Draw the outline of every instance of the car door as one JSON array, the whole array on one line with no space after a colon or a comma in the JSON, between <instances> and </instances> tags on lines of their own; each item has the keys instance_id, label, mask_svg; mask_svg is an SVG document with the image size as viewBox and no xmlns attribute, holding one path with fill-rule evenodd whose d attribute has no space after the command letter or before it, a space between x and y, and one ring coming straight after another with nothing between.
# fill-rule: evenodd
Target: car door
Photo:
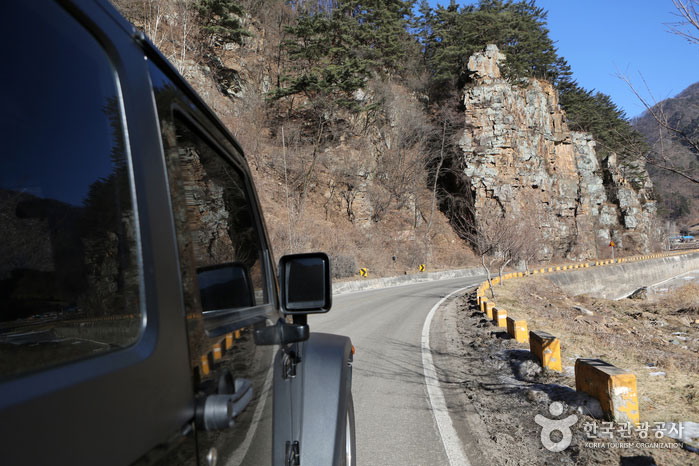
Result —
<instances>
[{"instance_id":1,"label":"car door","mask_svg":"<svg viewBox=\"0 0 699 466\"><path fill-rule=\"evenodd\" d=\"M98 2L35 0L28 2L3 2L0 8L0 39L3 45L3 69L0 78L3 111L0 115L0 132L3 142L0 172L0 421L0 463L9 465L68 464L124 465L137 461L155 462L174 451L195 453L193 429L194 409L183 304L165 173L161 163L159 137L143 55L133 37Z\"/></svg>"},{"instance_id":2,"label":"car door","mask_svg":"<svg viewBox=\"0 0 699 466\"><path fill-rule=\"evenodd\" d=\"M257 346L254 340L254 331L275 324L280 317L277 302L277 287L266 236L247 165L235 143L218 127L218 123L191 95L176 75L157 56L151 55L150 71L156 106L158 111L179 254L193 382L198 410L217 396L234 394L236 414L232 426L197 423L197 439L201 464L213 464L215 457L220 464L234 465L243 464L266 465L272 463L274 417L291 424L289 393L274 393L274 377L280 373L281 359L275 346Z\"/></svg>"}]
</instances>

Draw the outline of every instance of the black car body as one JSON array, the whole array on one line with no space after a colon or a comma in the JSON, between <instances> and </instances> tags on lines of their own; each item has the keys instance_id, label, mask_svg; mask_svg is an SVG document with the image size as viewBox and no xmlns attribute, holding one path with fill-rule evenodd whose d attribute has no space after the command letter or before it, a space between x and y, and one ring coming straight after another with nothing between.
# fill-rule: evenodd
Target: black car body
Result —
<instances>
[{"instance_id":1,"label":"black car body","mask_svg":"<svg viewBox=\"0 0 699 466\"><path fill-rule=\"evenodd\" d=\"M289 256L281 260L283 282L279 282L250 172L240 147L221 123L165 58L107 2L96 0L59 1L37 0L5 3L0 7L3 72L0 80L3 104L0 194L0 465L248 464L354 464L354 419L351 392L352 345L347 337L309 333L305 314L328 311L330 304L329 262L324 254Z\"/></svg>"}]
</instances>

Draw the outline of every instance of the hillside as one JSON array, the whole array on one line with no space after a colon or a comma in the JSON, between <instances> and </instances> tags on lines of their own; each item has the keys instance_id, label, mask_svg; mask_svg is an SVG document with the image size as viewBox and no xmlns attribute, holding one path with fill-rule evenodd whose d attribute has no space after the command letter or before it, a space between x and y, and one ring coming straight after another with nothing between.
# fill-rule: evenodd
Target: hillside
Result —
<instances>
[{"instance_id":1,"label":"hillside","mask_svg":"<svg viewBox=\"0 0 699 466\"><path fill-rule=\"evenodd\" d=\"M699 190L696 184L668 170L649 164L648 170L657 192L659 207L658 212L661 217L675 223L679 229L689 229L699 233ZM699 178L699 153L695 150L678 134L661 128L650 112L646 112L632 121L633 126L646 137L652 149L651 160L677 168L690 174L695 178ZM690 86L675 97L664 100L653 107L653 111L664 114L671 126L680 130L695 142L699 140L699 82Z\"/></svg>"},{"instance_id":2,"label":"hillside","mask_svg":"<svg viewBox=\"0 0 699 466\"><path fill-rule=\"evenodd\" d=\"M193 3L113 1L123 14L150 37L229 128L245 150L257 184L275 254L316 250L327 250L333 261L335 278L356 276L360 267L368 267L370 276L414 273L421 263L429 270L478 264L482 253L502 263L545 261L555 257L581 258L607 254L610 239L629 252L654 248L654 205L644 166L625 152L617 135L631 130L609 98L580 89L562 57L557 56L546 27L546 13L530 2L480 2L478 6L422 8L420 19L411 18L409 2L393 0L382 6L362 6L360 18L353 16L356 0L338 3L341 7L288 3L277 0L212 0ZM492 96L478 97L478 82L465 64L492 45L503 54L503 76ZM490 249L478 245L491 222L490 216L497 217L502 231L508 231L512 243L505 249L502 236ZM500 111L495 123L501 135L479 132L478 118ZM545 89L539 107L520 91L529 84ZM533 38L525 43L532 53L517 53L505 35ZM519 201L530 196L517 188L519 181L536 190L536 205ZM498 109L493 107L503 95L512 100ZM484 26L485 32L474 36L473 24ZM558 110L558 93L567 106L565 111ZM409 25L418 25L416 36L409 35ZM556 119L539 123L538 115ZM514 190L524 197L503 195ZM516 235L523 230L542 234ZM513 14L522 21L508 21Z\"/></svg>"}]
</instances>

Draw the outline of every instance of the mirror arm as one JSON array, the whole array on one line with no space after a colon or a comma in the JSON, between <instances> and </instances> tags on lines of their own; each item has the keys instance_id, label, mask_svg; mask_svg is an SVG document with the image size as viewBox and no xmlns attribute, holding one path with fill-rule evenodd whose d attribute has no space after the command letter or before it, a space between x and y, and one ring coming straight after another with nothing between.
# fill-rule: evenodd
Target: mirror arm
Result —
<instances>
[{"instance_id":1,"label":"mirror arm","mask_svg":"<svg viewBox=\"0 0 699 466\"><path fill-rule=\"evenodd\" d=\"M293 323L295 324L307 326L307 320L308 315L306 314L294 314L293 316L292 314Z\"/></svg>"},{"instance_id":2,"label":"mirror arm","mask_svg":"<svg viewBox=\"0 0 699 466\"><path fill-rule=\"evenodd\" d=\"M283 319L279 319L275 325L255 330L254 333L254 340L256 344L260 346L273 345L285 345L304 341L308 340L310 332L307 324L300 324L295 321L291 324L287 323Z\"/></svg>"}]
</instances>

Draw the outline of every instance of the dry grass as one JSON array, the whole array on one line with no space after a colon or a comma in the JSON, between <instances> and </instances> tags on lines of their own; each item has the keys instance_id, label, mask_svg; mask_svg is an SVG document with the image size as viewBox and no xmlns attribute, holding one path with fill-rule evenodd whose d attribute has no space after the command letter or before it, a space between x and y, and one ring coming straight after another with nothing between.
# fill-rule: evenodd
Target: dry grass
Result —
<instances>
[{"instance_id":1,"label":"dry grass","mask_svg":"<svg viewBox=\"0 0 699 466\"><path fill-rule=\"evenodd\" d=\"M505 282L504 286L497 286L496 303L508 310L508 314L527 319L529 330L544 330L556 335L561 341L563 366L574 366L576 357L598 358L631 371L636 375L642 421L699 421L699 299L699 285L690 284L652 301L630 300L612 301L582 296L570 297L548 280L539 278L524 278ZM592 311L595 315L587 315L576 306ZM663 371L666 376L649 374ZM570 384L574 387L574 380L571 376Z\"/></svg>"}]
</instances>

